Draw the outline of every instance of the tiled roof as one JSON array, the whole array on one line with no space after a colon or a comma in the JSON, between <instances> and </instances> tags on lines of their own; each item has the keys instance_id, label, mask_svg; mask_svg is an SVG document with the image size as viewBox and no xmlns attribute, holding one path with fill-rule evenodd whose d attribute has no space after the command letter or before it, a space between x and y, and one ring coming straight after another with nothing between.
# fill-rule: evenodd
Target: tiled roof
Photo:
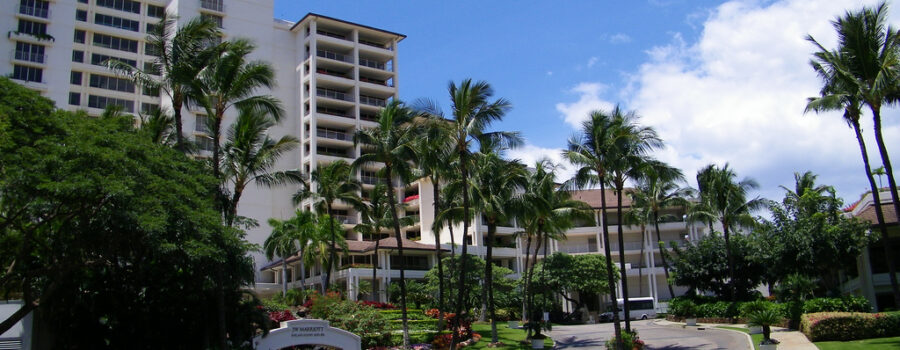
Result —
<instances>
[{"instance_id":1,"label":"tiled roof","mask_svg":"<svg viewBox=\"0 0 900 350\"><path fill-rule=\"evenodd\" d=\"M605 207L605 208L610 209L616 208L617 204L617 197L615 191L610 189L606 189L606 199L607 205L603 207L601 199L601 190L597 189L593 189L591 190L580 190L572 192L572 199L579 200L585 202L593 208L598 209ZM624 188L624 195L622 199L623 208L627 208L631 206L632 202L628 193L634 189L629 188Z\"/></svg>"},{"instance_id":2,"label":"tiled roof","mask_svg":"<svg viewBox=\"0 0 900 350\"><path fill-rule=\"evenodd\" d=\"M892 203L888 202L886 203L882 203L881 207L884 217L885 223L894 225L898 224L898 219ZM859 213L855 215L856 217L869 222L873 224L877 224L877 219L875 207L869 204L866 208L862 209Z\"/></svg>"},{"instance_id":3,"label":"tiled roof","mask_svg":"<svg viewBox=\"0 0 900 350\"><path fill-rule=\"evenodd\" d=\"M354 253L362 253L372 251L374 250L376 245L374 241L362 241L348 240L346 242L348 247L348 251ZM434 250L435 246L432 244L425 244L403 238L402 241L404 250ZM388 249L397 249L397 243L395 237L389 237L380 240L378 243L379 250ZM281 259L280 259L264 266L259 270L264 270L281 265L282 263ZM299 260L299 256L295 254L287 259L287 263L290 264ZM448 250L442 248L442 250Z\"/></svg>"}]
</instances>

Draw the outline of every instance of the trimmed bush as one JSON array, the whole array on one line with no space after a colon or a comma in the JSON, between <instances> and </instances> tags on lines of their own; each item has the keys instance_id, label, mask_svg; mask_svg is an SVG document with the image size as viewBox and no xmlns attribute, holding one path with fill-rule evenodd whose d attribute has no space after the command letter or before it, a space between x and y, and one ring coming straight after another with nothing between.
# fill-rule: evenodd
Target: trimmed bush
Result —
<instances>
[{"instance_id":1,"label":"trimmed bush","mask_svg":"<svg viewBox=\"0 0 900 350\"><path fill-rule=\"evenodd\" d=\"M900 336L900 313L861 313L839 312L824 312L820 313L803 314L799 329L812 341L844 341L882 337Z\"/></svg>"},{"instance_id":2,"label":"trimmed bush","mask_svg":"<svg viewBox=\"0 0 900 350\"><path fill-rule=\"evenodd\" d=\"M425 331L437 331L437 320L433 319L429 319L427 320L408 320L407 323L410 331L418 330ZM395 320L389 321L391 330L402 330L402 320L399 319Z\"/></svg>"},{"instance_id":3,"label":"trimmed bush","mask_svg":"<svg viewBox=\"0 0 900 350\"><path fill-rule=\"evenodd\" d=\"M868 300L861 296L848 295L841 298L818 298L809 300L804 303L803 312L806 313L833 312L862 312L866 313L872 311L872 307Z\"/></svg>"}]
</instances>

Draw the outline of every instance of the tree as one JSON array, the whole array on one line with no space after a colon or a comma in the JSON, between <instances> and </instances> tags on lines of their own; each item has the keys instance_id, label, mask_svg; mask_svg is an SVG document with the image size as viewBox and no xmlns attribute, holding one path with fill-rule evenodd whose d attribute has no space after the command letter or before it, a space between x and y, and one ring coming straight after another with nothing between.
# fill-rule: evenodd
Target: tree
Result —
<instances>
[{"instance_id":1,"label":"tree","mask_svg":"<svg viewBox=\"0 0 900 350\"><path fill-rule=\"evenodd\" d=\"M684 176L680 170L658 161L646 162L642 171L642 176L636 180L635 191L631 192L633 211L641 212L641 208L647 210L650 222L655 227L657 245L662 242L659 223L668 216L661 214L662 210L677 206L688 207L687 197L693 194L692 189L678 186L684 182ZM671 297L675 297L669 274L669 265L665 254L661 254L667 284Z\"/></svg>"},{"instance_id":2,"label":"tree","mask_svg":"<svg viewBox=\"0 0 900 350\"><path fill-rule=\"evenodd\" d=\"M235 342L249 341L259 326L265 328L264 317L240 291L253 281L253 264L247 253L254 247L243 240L243 232L223 225L211 199L217 184L201 164L168 147L154 143L148 135L134 129L134 119L125 116L93 117L53 109L52 102L4 78L0 78L0 229L0 289L5 295L20 297L26 302L20 310L0 323L0 332L5 332L28 312L35 311L35 328L46 332L33 338L43 347L65 346L83 348L131 347L152 348L199 348L214 342L217 325L208 321L207 314L217 306L212 301L218 285L225 286L225 306L232 316L226 330ZM216 281L213 266L231 261L229 272Z\"/></svg>"},{"instance_id":3,"label":"tree","mask_svg":"<svg viewBox=\"0 0 900 350\"><path fill-rule=\"evenodd\" d=\"M575 293L582 295L586 293L595 294L608 293L610 286L603 276L606 269L606 263L605 258L597 254L571 255L557 251L540 262L537 268L546 278L535 283L538 288L551 291L563 298L575 304L574 310L580 310L583 304L580 299L574 299L570 296Z\"/></svg>"},{"instance_id":4,"label":"tree","mask_svg":"<svg viewBox=\"0 0 900 350\"><path fill-rule=\"evenodd\" d=\"M306 248L315 235L316 227L315 216L310 212L297 210L292 218L285 220L281 220L274 218L268 219L269 226L272 227L272 232L263 245L263 249L266 255L267 259L272 260L276 255L282 259L282 265L283 297L287 295L287 261L288 257L296 253L301 257L300 262L300 270L305 271L303 258ZM300 289L304 289L302 278Z\"/></svg>"},{"instance_id":5,"label":"tree","mask_svg":"<svg viewBox=\"0 0 900 350\"><path fill-rule=\"evenodd\" d=\"M495 307L506 308L511 308L516 306L518 302L518 297L516 288L517 282L506 277L514 272L510 269L495 265L492 271L492 287L496 290ZM485 260L473 255L445 256L444 261L445 270L442 278L450 284L459 284L460 270L465 269L472 271L484 271ZM463 282L464 288L461 293L467 305L474 305L478 303L482 294L484 285L484 275L472 273L466 275ZM438 273L436 267L432 267L425 275L427 290L433 295L437 293L441 277ZM455 304L458 300L457 295L461 291L456 289L450 289L448 295L448 307L455 308Z\"/></svg>"},{"instance_id":6,"label":"tree","mask_svg":"<svg viewBox=\"0 0 900 350\"><path fill-rule=\"evenodd\" d=\"M844 119L854 131L860 148L867 178L871 188L875 205L876 217L882 237L888 237L880 199L880 189L875 184L859 122L862 105L867 105L873 114L876 139L888 179L895 213L900 218L900 201L889 157L882 138L880 110L882 104L896 100L898 57L898 36L896 31L889 27L885 29L887 7L884 2L875 8L864 8L857 12L849 12L832 23L838 35L838 50L828 50L809 35L806 39L813 43L819 51L813 54L812 66L824 83L819 97L810 98L805 111L817 111L844 110ZM900 305L900 284L896 276L897 267L892 256L891 242L885 238L883 248L887 259L892 290L896 304Z\"/></svg>"},{"instance_id":7,"label":"tree","mask_svg":"<svg viewBox=\"0 0 900 350\"><path fill-rule=\"evenodd\" d=\"M378 124L375 128L358 130L354 135L354 144L363 146L369 150L354 161L353 167L359 170L362 166L378 163L384 164L383 173L387 181L388 200L398 251L399 258L402 260L404 256L402 234L400 227L401 223L399 219L394 179L400 179L401 186L405 186L412 177L411 162L415 162L417 158L414 148L416 132L412 124L417 115L400 101L394 101L379 112L376 122ZM409 338L406 297L405 269L402 264L400 268L401 312L403 327L403 341L404 347L409 347Z\"/></svg>"},{"instance_id":8,"label":"tree","mask_svg":"<svg viewBox=\"0 0 900 350\"><path fill-rule=\"evenodd\" d=\"M736 302L738 295L734 285L736 283L734 253L730 243L732 231L741 227L748 227L755 224L750 212L762 208L765 203L761 198L747 199L749 192L759 187L754 180L747 178L737 182L737 175L727 164L721 168L711 163L697 172L697 180L699 188L700 200L699 206L705 211L713 214L722 225L725 244L728 248L724 250L727 258L731 289L731 297L732 305Z\"/></svg>"},{"instance_id":9,"label":"tree","mask_svg":"<svg viewBox=\"0 0 900 350\"><path fill-rule=\"evenodd\" d=\"M374 286L377 279L377 256L379 248L382 229L390 227L392 219L388 202L391 194L387 192L387 186L383 183L379 182L369 194L368 203L364 203L362 207L362 223L355 226L354 230L363 234L371 236L375 242L372 264L372 282ZM373 292L371 296L371 301L377 301L379 291L375 291L373 286Z\"/></svg>"},{"instance_id":10,"label":"tree","mask_svg":"<svg viewBox=\"0 0 900 350\"><path fill-rule=\"evenodd\" d=\"M171 101L175 130L176 146L184 151L186 144L184 140L182 110L183 106L192 102L190 91L201 70L203 70L220 51L220 47L208 45L212 39L221 35L219 28L211 21L198 17L188 21L179 28L176 16L164 13L158 24L151 29L146 39L148 48L155 54L150 66L143 70L129 65L117 60L107 60L105 64L119 74L126 75L143 88L152 91L159 89L163 91Z\"/></svg>"},{"instance_id":11,"label":"tree","mask_svg":"<svg viewBox=\"0 0 900 350\"><path fill-rule=\"evenodd\" d=\"M339 160L328 164L318 165L310 174L310 182L302 187L294 196L294 203L299 204L305 200L311 200L313 206L317 212L327 214L330 218L334 219L333 205L339 200L355 207L360 207L359 193L360 185L358 181L351 177L352 173L350 163ZM329 238L331 243L329 256L324 267L324 278L322 286L323 293L328 290L331 275L336 259L337 242L344 239L342 231L340 239L335 231L341 229L338 225L329 225Z\"/></svg>"},{"instance_id":12,"label":"tree","mask_svg":"<svg viewBox=\"0 0 900 350\"><path fill-rule=\"evenodd\" d=\"M759 285L767 268L765 264L755 258L759 255L754 250L755 246L749 237L742 235L734 235L728 245L720 234L712 234L701 239L693 245L683 248L673 245L677 257L674 260L672 275L675 284L689 287L688 294L695 294L701 291L710 291L721 297L734 296L738 299L751 299L755 297L753 293L754 288ZM733 278L730 277L731 267L742 272Z\"/></svg>"},{"instance_id":13,"label":"tree","mask_svg":"<svg viewBox=\"0 0 900 350\"><path fill-rule=\"evenodd\" d=\"M237 214L238 204L247 185L254 183L263 187L271 187L288 183L299 183L303 181L299 173L295 171L272 171L277 162L283 155L296 147L300 143L295 137L288 135L275 140L271 139L266 133L268 129L274 125L274 121L266 115L251 111L245 111L239 115L236 122L229 127L226 141L223 148L224 153L222 175L225 182L230 185L231 196L228 201L224 217L227 225L233 225Z\"/></svg>"},{"instance_id":14,"label":"tree","mask_svg":"<svg viewBox=\"0 0 900 350\"><path fill-rule=\"evenodd\" d=\"M491 143L482 143L482 150L476 155L472 186L472 195L475 208L480 212L487 227L486 252L486 261L493 261L493 248L496 237L497 226L513 218L513 202L516 189L524 187L526 181L527 171L523 165L517 161L507 161L501 158L500 149L496 149ZM492 334L492 343L497 343L496 315L494 305L492 283L492 272L493 264L485 264L484 276L486 288L481 304L486 307L486 313L490 314Z\"/></svg>"},{"instance_id":15,"label":"tree","mask_svg":"<svg viewBox=\"0 0 900 350\"><path fill-rule=\"evenodd\" d=\"M243 114L264 116L268 115L273 119L273 123L279 121L284 112L279 100L269 95L254 95L258 88L273 88L275 84L274 70L269 63L258 61L248 61L248 57L256 47L246 39L237 39L223 44L224 50L209 63L199 74L197 79L193 80L189 92L194 100L205 109L209 119L207 123L213 140L212 168L214 176L220 177L220 146L223 123L227 109L235 107Z\"/></svg>"},{"instance_id":16,"label":"tree","mask_svg":"<svg viewBox=\"0 0 900 350\"><path fill-rule=\"evenodd\" d=\"M518 133L506 132L487 132L487 128L494 122L501 120L504 115L511 107L510 103L502 98L492 101L493 90L487 82L473 82L469 79L465 79L458 86L455 82L450 83L448 89L452 106L452 114L453 118L445 123L440 124L447 128L449 142L453 144L453 152L459 163L459 176L462 183L463 219L463 237L467 237L471 218L469 214L471 205L469 191L469 169L473 150L477 144L489 140L512 146L520 144L521 139ZM460 293L456 305L456 314L460 315L465 307L462 298L463 293ZM459 341L458 333L454 333L451 343L451 349L455 349ZM462 283L465 279L466 270L462 270L458 288L462 288ZM467 255L467 244L463 244L461 254ZM458 328L460 317L456 317L454 321L454 328ZM433 111L432 115L440 115L438 111Z\"/></svg>"}]
</instances>

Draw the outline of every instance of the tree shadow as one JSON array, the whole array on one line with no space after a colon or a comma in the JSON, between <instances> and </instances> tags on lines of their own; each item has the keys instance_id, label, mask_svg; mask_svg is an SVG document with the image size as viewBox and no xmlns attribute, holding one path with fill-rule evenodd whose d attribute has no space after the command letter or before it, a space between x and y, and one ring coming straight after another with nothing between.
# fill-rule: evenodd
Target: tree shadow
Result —
<instances>
[{"instance_id":1,"label":"tree shadow","mask_svg":"<svg viewBox=\"0 0 900 350\"><path fill-rule=\"evenodd\" d=\"M566 337L558 338L554 338L555 344L556 344L555 348L558 349L574 348L589 347L595 347L604 346L606 339L583 339L579 340L574 336L568 336Z\"/></svg>"}]
</instances>

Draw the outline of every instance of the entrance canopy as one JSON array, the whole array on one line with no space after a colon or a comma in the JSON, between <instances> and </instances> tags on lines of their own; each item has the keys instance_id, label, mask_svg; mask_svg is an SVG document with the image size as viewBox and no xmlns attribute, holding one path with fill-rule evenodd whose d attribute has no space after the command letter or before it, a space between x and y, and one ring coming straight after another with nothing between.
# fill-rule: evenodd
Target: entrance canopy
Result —
<instances>
[{"instance_id":1,"label":"entrance canopy","mask_svg":"<svg viewBox=\"0 0 900 350\"><path fill-rule=\"evenodd\" d=\"M359 336L341 329L330 327L328 321L315 319L304 319L281 322L281 328L271 330L267 335L255 337L253 343L255 350L275 350L298 345L324 345L346 350L361 350L361 340Z\"/></svg>"}]
</instances>

